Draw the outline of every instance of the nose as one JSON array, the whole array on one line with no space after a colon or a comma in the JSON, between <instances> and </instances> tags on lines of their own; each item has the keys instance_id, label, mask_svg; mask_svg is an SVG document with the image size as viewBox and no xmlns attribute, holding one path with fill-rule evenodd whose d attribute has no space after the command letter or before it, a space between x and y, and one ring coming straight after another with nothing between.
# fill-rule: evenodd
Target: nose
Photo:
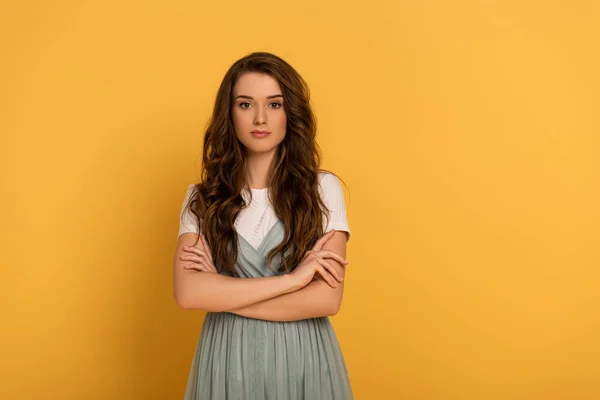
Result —
<instances>
[{"instance_id":1,"label":"nose","mask_svg":"<svg viewBox=\"0 0 600 400\"><path fill-rule=\"evenodd\" d=\"M266 123L266 111L261 108L263 107L255 107L256 111L254 117L254 124L257 125L263 124Z\"/></svg>"}]
</instances>

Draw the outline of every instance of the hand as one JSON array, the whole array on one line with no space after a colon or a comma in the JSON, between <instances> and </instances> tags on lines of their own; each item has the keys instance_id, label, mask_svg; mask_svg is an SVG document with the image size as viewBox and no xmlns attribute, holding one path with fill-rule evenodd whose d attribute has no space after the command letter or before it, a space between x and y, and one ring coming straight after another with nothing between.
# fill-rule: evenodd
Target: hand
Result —
<instances>
[{"instance_id":1,"label":"hand","mask_svg":"<svg viewBox=\"0 0 600 400\"><path fill-rule=\"evenodd\" d=\"M206 272L217 273L213 260L212 252L203 233L199 239L197 246L184 246L183 250L192 254L181 255L179 258L185 261L192 261L192 262L184 265L184 269L191 269Z\"/></svg>"},{"instance_id":2,"label":"hand","mask_svg":"<svg viewBox=\"0 0 600 400\"><path fill-rule=\"evenodd\" d=\"M337 287L337 281L341 282L343 278L336 268L327 258L333 259L346 266L349 262L332 250L322 250L323 245L332 237L336 230L332 229L320 238L317 241L311 250L307 251L302 261L289 275L297 279L298 283L300 289L306 286L318 275L333 288Z\"/></svg>"}]
</instances>

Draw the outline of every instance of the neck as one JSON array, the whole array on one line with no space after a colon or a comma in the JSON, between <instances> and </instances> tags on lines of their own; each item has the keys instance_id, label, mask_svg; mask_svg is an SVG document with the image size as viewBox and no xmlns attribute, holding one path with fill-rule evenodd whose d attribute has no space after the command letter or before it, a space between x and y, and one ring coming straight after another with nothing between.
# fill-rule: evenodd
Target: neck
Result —
<instances>
[{"instance_id":1,"label":"neck","mask_svg":"<svg viewBox=\"0 0 600 400\"><path fill-rule=\"evenodd\" d=\"M275 149L274 151L263 153L247 153L247 180L249 188L265 188L268 186L269 174L271 166L276 154Z\"/></svg>"}]
</instances>

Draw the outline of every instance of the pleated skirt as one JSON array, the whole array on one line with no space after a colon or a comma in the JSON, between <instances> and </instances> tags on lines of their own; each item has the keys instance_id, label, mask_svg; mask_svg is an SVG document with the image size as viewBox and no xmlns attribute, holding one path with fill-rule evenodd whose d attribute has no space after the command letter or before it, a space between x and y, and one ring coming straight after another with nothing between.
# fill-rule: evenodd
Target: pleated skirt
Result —
<instances>
[{"instance_id":1,"label":"pleated skirt","mask_svg":"<svg viewBox=\"0 0 600 400\"><path fill-rule=\"evenodd\" d=\"M354 399L344 359L335 333L328 317L283 322L254 319L227 312L208 312L205 318L192 362L185 394L185 400L343 400Z\"/></svg>"}]
</instances>

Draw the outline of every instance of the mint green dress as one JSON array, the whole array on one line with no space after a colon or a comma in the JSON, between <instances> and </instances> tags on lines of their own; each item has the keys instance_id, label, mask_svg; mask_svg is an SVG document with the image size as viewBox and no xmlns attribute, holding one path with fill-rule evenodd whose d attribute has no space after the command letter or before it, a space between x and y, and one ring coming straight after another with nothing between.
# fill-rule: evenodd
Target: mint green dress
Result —
<instances>
[{"instance_id":1,"label":"mint green dress","mask_svg":"<svg viewBox=\"0 0 600 400\"><path fill-rule=\"evenodd\" d=\"M268 321L250 318L227 312L208 312L205 317L191 366L185 394L185 400L339 400L354 399L344 359L331 323L327 316L296 321ZM278 273L267 267L267 255L270 249L280 243L284 236L283 222L277 221L257 249L238 234L239 256L236 265L242 277L247 278L273 276Z\"/></svg>"}]
</instances>

